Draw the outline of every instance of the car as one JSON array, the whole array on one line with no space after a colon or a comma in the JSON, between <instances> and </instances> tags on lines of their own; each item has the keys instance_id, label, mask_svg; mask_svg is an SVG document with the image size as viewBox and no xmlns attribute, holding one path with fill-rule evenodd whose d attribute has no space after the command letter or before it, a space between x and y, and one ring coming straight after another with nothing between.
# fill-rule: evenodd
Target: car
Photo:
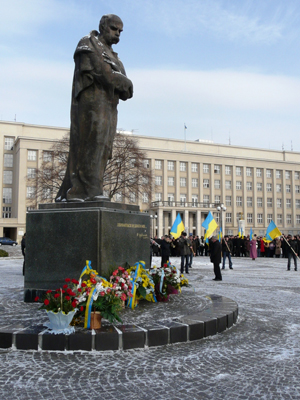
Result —
<instances>
[{"instance_id":1,"label":"car","mask_svg":"<svg viewBox=\"0 0 300 400\"><path fill-rule=\"evenodd\" d=\"M9 245L16 246L18 243L15 241L7 237L0 237L0 246L5 245Z\"/></svg>"}]
</instances>

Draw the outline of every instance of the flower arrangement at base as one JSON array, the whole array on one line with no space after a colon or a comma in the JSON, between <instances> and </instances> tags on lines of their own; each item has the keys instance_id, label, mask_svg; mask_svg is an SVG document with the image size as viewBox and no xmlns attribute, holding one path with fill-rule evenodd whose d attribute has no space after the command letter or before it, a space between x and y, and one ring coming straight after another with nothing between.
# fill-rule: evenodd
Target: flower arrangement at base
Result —
<instances>
[{"instance_id":1,"label":"flower arrangement at base","mask_svg":"<svg viewBox=\"0 0 300 400\"><path fill-rule=\"evenodd\" d=\"M149 271L153 279L155 286L155 294L158 301L168 301L170 294L178 294L178 292L181 292L181 286L188 286L188 281L182 274L180 275L176 267L172 265L168 262L168 263L163 265L163 267L155 267Z\"/></svg>"},{"instance_id":2,"label":"flower arrangement at base","mask_svg":"<svg viewBox=\"0 0 300 400\"><path fill-rule=\"evenodd\" d=\"M149 271L145 269L145 262L141 261L132 266L127 271L130 276L132 284L132 297L129 301L129 307L134 309L137 304L136 300L143 299L152 302L156 302L154 283Z\"/></svg>"},{"instance_id":3,"label":"flower arrangement at base","mask_svg":"<svg viewBox=\"0 0 300 400\"><path fill-rule=\"evenodd\" d=\"M110 277L110 283L112 284L112 288L115 292L118 297L124 302L134 295L131 294L132 288L132 283L128 271L124 268L120 266L119 268L114 271Z\"/></svg>"},{"instance_id":4,"label":"flower arrangement at base","mask_svg":"<svg viewBox=\"0 0 300 400\"><path fill-rule=\"evenodd\" d=\"M46 295L40 308L45 310L49 318L50 322L45 325L53 331L53 333L70 333L75 330L69 326L77 310L78 301L77 296L78 296L77 285L80 283L74 279L66 278L65 280L66 284L59 288L53 291L51 290L47 290ZM35 302L39 301L39 297L35 297Z\"/></svg>"}]
</instances>

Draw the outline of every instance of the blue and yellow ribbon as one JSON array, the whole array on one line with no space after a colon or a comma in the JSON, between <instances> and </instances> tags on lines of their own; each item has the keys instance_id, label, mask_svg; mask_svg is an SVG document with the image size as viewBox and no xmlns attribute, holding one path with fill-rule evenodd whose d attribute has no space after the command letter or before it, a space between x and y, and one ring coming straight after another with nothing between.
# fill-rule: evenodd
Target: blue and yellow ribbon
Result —
<instances>
[{"instance_id":1,"label":"blue and yellow ribbon","mask_svg":"<svg viewBox=\"0 0 300 400\"><path fill-rule=\"evenodd\" d=\"M84 327L85 329L89 329L90 328L91 312L93 301L93 296L96 291L96 288L93 288L90 293L88 298L86 306L85 315Z\"/></svg>"}]
</instances>

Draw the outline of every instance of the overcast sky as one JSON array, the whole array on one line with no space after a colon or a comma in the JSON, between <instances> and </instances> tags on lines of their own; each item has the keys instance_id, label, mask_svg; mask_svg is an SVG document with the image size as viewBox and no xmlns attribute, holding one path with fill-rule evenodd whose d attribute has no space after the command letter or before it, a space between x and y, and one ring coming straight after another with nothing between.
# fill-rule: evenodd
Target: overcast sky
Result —
<instances>
[{"instance_id":1,"label":"overcast sky","mask_svg":"<svg viewBox=\"0 0 300 400\"><path fill-rule=\"evenodd\" d=\"M125 102L120 101L118 125L119 129L132 130L141 135L184 139L184 123L187 127L186 140L206 139L219 143L245 146L289 150L300 151L300 0L292 0L66 0L0 0L1 7L0 18L0 120L19 122L64 127L69 127L69 118L71 91L74 64L73 54L79 39L98 27L101 16L108 13L118 14L124 22L124 31L121 36L121 41L114 48L125 66L127 74L134 84L134 98Z\"/></svg>"}]
</instances>

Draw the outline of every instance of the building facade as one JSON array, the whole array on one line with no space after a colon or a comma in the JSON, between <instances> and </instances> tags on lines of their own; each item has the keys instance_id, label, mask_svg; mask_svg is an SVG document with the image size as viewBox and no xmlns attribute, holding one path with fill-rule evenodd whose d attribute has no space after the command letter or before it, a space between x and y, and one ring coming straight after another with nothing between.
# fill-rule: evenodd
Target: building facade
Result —
<instances>
[{"instance_id":1,"label":"building facade","mask_svg":"<svg viewBox=\"0 0 300 400\"><path fill-rule=\"evenodd\" d=\"M205 233L201 225L210 210L225 234L237 234L242 220L246 235L252 227L253 233L263 235L272 219L283 233L300 233L300 153L294 152L269 150L216 144L210 142L176 140L134 135L140 147L147 155L146 164L153 172L153 191L152 200L146 195L136 199L142 211L150 213L151 219L151 235L158 236L169 233L177 214L180 213L187 232L201 235ZM0 218L0 236L7 236L19 241L26 230L26 212L33 208L35 194L34 179L36 169L40 168L42 161L46 159L51 163L51 149L54 143L67 133L69 129L33 125L11 122L0 122L0 147L2 154L2 162L0 166L0 182L2 193L2 218ZM217 211L222 203L224 211ZM122 200L121 194L114 201Z\"/></svg>"}]
</instances>

